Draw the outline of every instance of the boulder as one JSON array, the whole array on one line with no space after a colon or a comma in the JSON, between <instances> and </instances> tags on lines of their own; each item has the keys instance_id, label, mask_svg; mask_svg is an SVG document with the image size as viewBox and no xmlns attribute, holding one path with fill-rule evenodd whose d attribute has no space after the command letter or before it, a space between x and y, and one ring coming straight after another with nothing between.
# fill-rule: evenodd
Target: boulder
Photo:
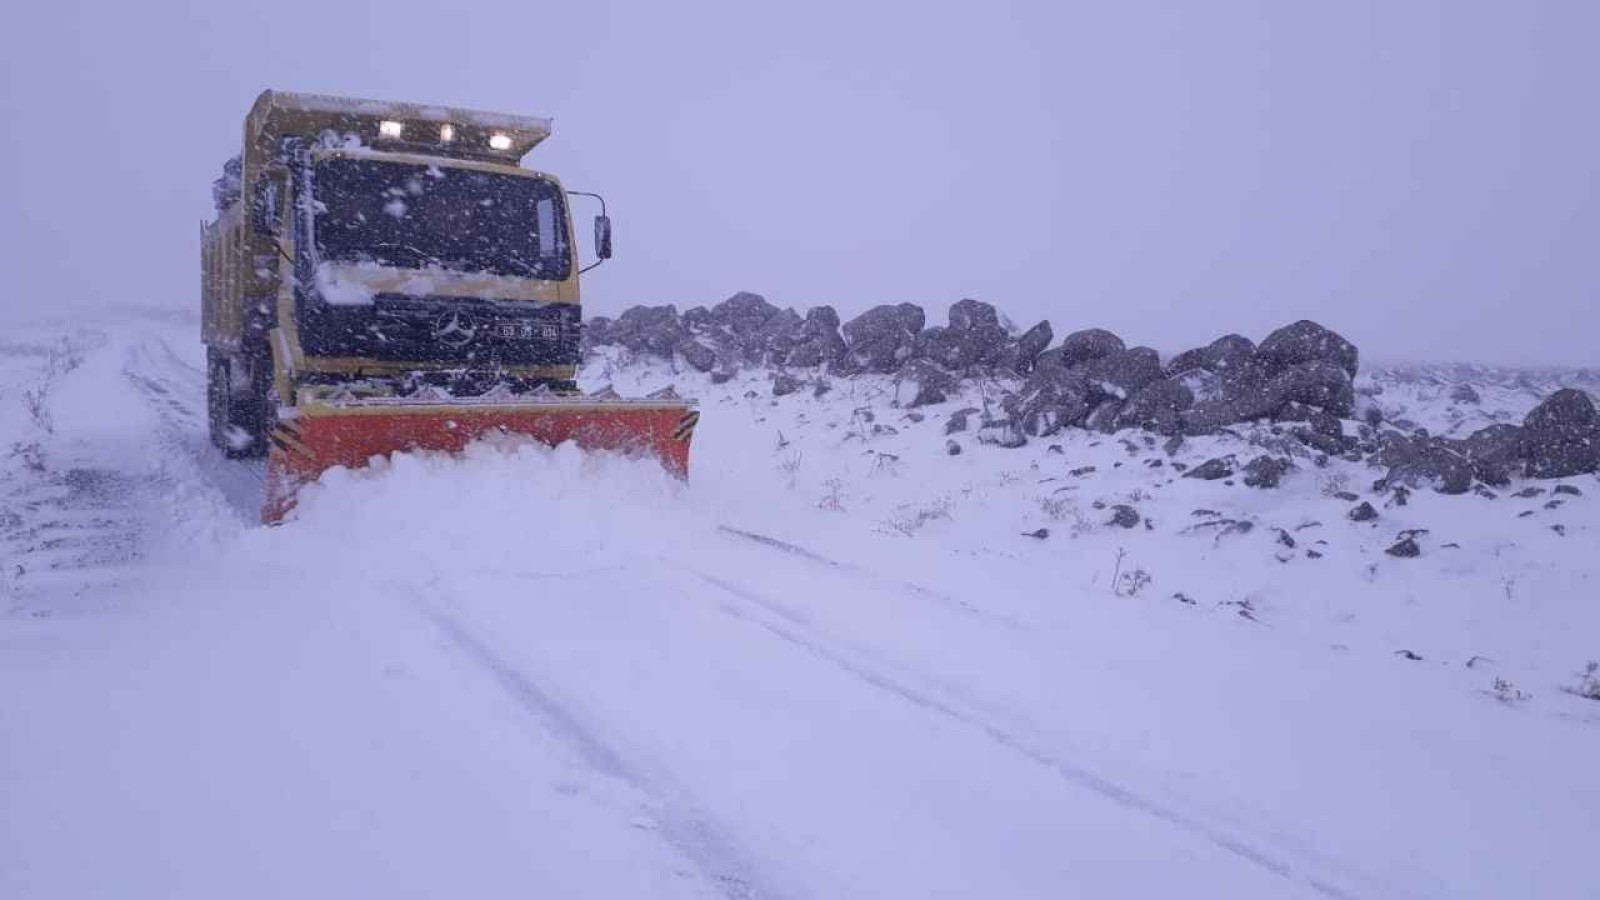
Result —
<instances>
[{"instance_id":1,"label":"boulder","mask_svg":"<svg viewBox=\"0 0 1600 900\"><path fill-rule=\"evenodd\" d=\"M691 337L686 337L678 346L677 351L691 367L701 372L709 372L715 367L717 360L716 350Z\"/></svg>"},{"instance_id":2,"label":"boulder","mask_svg":"<svg viewBox=\"0 0 1600 900\"><path fill-rule=\"evenodd\" d=\"M1041 321L1019 337L1012 348L1008 362L1004 367L1017 374L1025 376L1033 371L1039 357L1053 340L1053 332L1049 321Z\"/></svg>"},{"instance_id":3,"label":"boulder","mask_svg":"<svg viewBox=\"0 0 1600 900\"><path fill-rule=\"evenodd\" d=\"M750 335L760 330L779 310L759 294L741 291L712 307L709 318L711 322L728 328L733 334L741 336Z\"/></svg>"},{"instance_id":4,"label":"boulder","mask_svg":"<svg viewBox=\"0 0 1600 900\"><path fill-rule=\"evenodd\" d=\"M1451 391L1450 398L1453 403L1462 404L1477 404L1481 403L1481 397L1472 385L1466 383L1462 383L1455 386Z\"/></svg>"},{"instance_id":5,"label":"boulder","mask_svg":"<svg viewBox=\"0 0 1600 900\"><path fill-rule=\"evenodd\" d=\"M786 373L779 373L774 376L772 386L772 393L774 397L784 396L798 392L803 387L803 382L799 379Z\"/></svg>"},{"instance_id":6,"label":"boulder","mask_svg":"<svg viewBox=\"0 0 1600 900\"><path fill-rule=\"evenodd\" d=\"M1112 507L1112 515L1108 523L1126 529L1130 529L1138 526L1143 519L1134 507L1124 504L1117 504Z\"/></svg>"},{"instance_id":7,"label":"boulder","mask_svg":"<svg viewBox=\"0 0 1600 900\"><path fill-rule=\"evenodd\" d=\"M1238 367L1254 357L1256 347L1253 341L1236 334L1229 334L1218 338L1207 346L1187 351L1174 358L1167 367L1167 375L1174 376L1197 370L1219 372Z\"/></svg>"},{"instance_id":8,"label":"boulder","mask_svg":"<svg viewBox=\"0 0 1600 900\"><path fill-rule=\"evenodd\" d=\"M1183 477L1205 480L1218 480L1232 476L1234 472L1234 460L1230 457L1223 457L1210 459L1186 472Z\"/></svg>"},{"instance_id":9,"label":"boulder","mask_svg":"<svg viewBox=\"0 0 1600 900\"><path fill-rule=\"evenodd\" d=\"M1115 432L1117 419L1124 406L1124 402L1116 398L1109 398L1103 400L1091 410L1084 419L1083 427L1089 430L1110 434Z\"/></svg>"},{"instance_id":10,"label":"boulder","mask_svg":"<svg viewBox=\"0 0 1600 900\"><path fill-rule=\"evenodd\" d=\"M1520 463L1523 436L1521 427L1506 423L1499 423L1480 429L1464 439L1451 442L1450 446L1470 460L1473 466L1475 477L1489 485L1502 486L1509 484L1511 475Z\"/></svg>"},{"instance_id":11,"label":"boulder","mask_svg":"<svg viewBox=\"0 0 1600 900\"><path fill-rule=\"evenodd\" d=\"M1325 361L1315 361L1291 366L1275 375L1263 386L1264 398L1270 398L1279 406L1291 400L1325 410L1341 418L1352 413L1354 408L1354 392L1351 379L1341 367Z\"/></svg>"},{"instance_id":12,"label":"boulder","mask_svg":"<svg viewBox=\"0 0 1600 900\"><path fill-rule=\"evenodd\" d=\"M1600 419L1593 401L1586 392L1576 389L1563 389L1552 394L1532 410L1524 419L1520 453L1525 465L1526 476L1535 478L1556 478L1588 473L1600 469Z\"/></svg>"},{"instance_id":13,"label":"boulder","mask_svg":"<svg viewBox=\"0 0 1600 900\"><path fill-rule=\"evenodd\" d=\"M993 305L972 299L965 298L953 304L948 313L949 327L954 330L968 330L984 326L1000 328L998 313Z\"/></svg>"},{"instance_id":14,"label":"boulder","mask_svg":"<svg viewBox=\"0 0 1600 900\"><path fill-rule=\"evenodd\" d=\"M902 407L911 408L945 401L950 393L957 389L958 379L954 373L927 359L916 359L904 366L896 376L896 403Z\"/></svg>"},{"instance_id":15,"label":"boulder","mask_svg":"<svg viewBox=\"0 0 1600 900\"><path fill-rule=\"evenodd\" d=\"M1443 494L1462 494L1470 491L1474 475L1473 463L1469 458L1441 445L1428 444L1415 458L1392 467L1384 480L1387 485L1403 485L1413 488L1430 487Z\"/></svg>"},{"instance_id":16,"label":"boulder","mask_svg":"<svg viewBox=\"0 0 1600 900\"><path fill-rule=\"evenodd\" d=\"M658 306L635 306L625 311L608 330L612 341L638 353L645 353L669 359L688 335L673 305Z\"/></svg>"},{"instance_id":17,"label":"boulder","mask_svg":"<svg viewBox=\"0 0 1600 900\"><path fill-rule=\"evenodd\" d=\"M893 372L912 355L917 336L923 329L924 315L921 309L912 304L884 305L872 308L843 325L843 336L851 356L861 370L884 373Z\"/></svg>"},{"instance_id":18,"label":"boulder","mask_svg":"<svg viewBox=\"0 0 1600 900\"><path fill-rule=\"evenodd\" d=\"M1371 521L1377 519L1379 515L1376 509L1367 501L1363 501L1351 509L1347 514L1352 521L1361 522Z\"/></svg>"},{"instance_id":19,"label":"boulder","mask_svg":"<svg viewBox=\"0 0 1600 900\"><path fill-rule=\"evenodd\" d=\"M1020 391L1004 398L1001 405L1027 435L1048 436L1063 427L1077 423L1090 411L1088 392L1077 370L1050 368L1036 370Z\"/></svg>"},{"instance_id":20,"label":"boulder","mask_svg":"<svg viewBox=\"0 0 1600 900\"><path fill-rule=\"evenodd\" d=\"M1136 347L1132 349L1114 351L1088 361L1082 368L1083 378L1093 394L1125 401L1142 388L1163 378L1159 355L1155 350L1145 347Z\"/></svg>"},{"instance_id":21,"label":"boulder","mask_svg":"<svg viewBox=\"0 0 1600 900\"><path fill-rule=\"evenodd\" d=\"M973 414L980 412L979 408L965 407L950 414L945 424L944 431L946 436L965 431L969 428L969 417Z\"/></svg>"},{"instance_id":22,"label":"boulder","mask_svg":"<svg viewBox=\"0 0 1600 900\"><path fill-rule=\"evenodd\" d=\"M1266 489L1276 488L1280 485L1282 478L1292 467L1288 460L1267 455L1259 455L1248 462L1244 468L1244 483L1248 486Z\"/></svg>"},{"instance_id":23,"label":"boulder","mask_svg":"<svg viewBox=\"0 0 1600 900\"><path fill-rule=\"evenodd\" d=\"M1064 338L1060 349L1060 363L1068 367L1106 356L1127 349L1120 337L1109 331L1102 329L1088 329L1071 333Z\"/></svg>"},{"instance_id":24,"label":"boulder","mask_svg":"<svg viewBox=\"0 0 1600 900\"><path fill-rule=\"evenodd\" d=\"M1023 446L1027 443L1027 438L1010 418L986 422L981 425L977 433L977 440L982 443L1008 448L1017 448Z\"/></svg>"},{"instance_id":25,"label":"boulder","mask_svg":"<svg viewBox=\"0 0 1600 900\"><path fill-rule=\"evenodd\" d=\"M1282 368L1316 362L1329 363L1337 366L1353 379L1358 372L1359 354L1356 346L1335 332L1311 320L1301 320L1272 332L1260 345L1256 355L1278 368Z\"/></svg>"},{"instance_id":26,"label":"boulder","mask_svg":"<svg viewBox=\"0 0 1600 900\"><path fill-rule=\"evenodd\" d=\"M1194 394L1182 380L1167 378L1151 382L1133 393L1119 414L1116 424L1118 428L1147 428L1161 434L1176 434L1180 428L1179 414L1194 405Z\"/></svg>"}]
</instances>

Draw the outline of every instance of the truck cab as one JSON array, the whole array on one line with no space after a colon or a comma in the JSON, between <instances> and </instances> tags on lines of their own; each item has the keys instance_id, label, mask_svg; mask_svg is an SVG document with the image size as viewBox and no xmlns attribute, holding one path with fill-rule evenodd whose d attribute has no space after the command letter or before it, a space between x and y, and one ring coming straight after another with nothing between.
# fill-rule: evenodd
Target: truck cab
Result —
<instances>
[{"instance_id":1,"label":"truck cab","mask_svg":"<svg viewBox=\"0 0 1600 900\"><path fill-rule=\"evenodd\" d=\"M520 166L520 158L551 133L549 120L460 109L267 91L260 95L246 118L243 153L214 187L219 216L202 227L202 334L207 350L212 440L232 455L261 455L273 420L310 399L334 396L405 397L427 389L453 396L574 390L581 326L578 257L568 193L555 176ZM610 257L610 223L602 202L595 224L596 263Z\"/></svg>"}]
</instances>

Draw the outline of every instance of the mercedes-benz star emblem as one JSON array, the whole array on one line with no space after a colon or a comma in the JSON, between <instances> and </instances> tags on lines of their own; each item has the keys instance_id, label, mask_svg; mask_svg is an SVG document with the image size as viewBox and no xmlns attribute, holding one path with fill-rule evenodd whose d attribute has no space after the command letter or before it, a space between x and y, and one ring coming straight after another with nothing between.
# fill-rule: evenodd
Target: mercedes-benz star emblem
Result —
<instances>
[{"instance_id":1,"label":"mercedes-benz star emblem","mask_svg":"<svg viewBox=\"0 0 1600 900\"><path fill-rule=\"evenodd\" d=\"M434 323L433 334L435 339L448 346L455 348L460 348L471 342L477 334L478 324L470 314L458 311L451 311L440 316Z\"/></svg>"}]
</instances>

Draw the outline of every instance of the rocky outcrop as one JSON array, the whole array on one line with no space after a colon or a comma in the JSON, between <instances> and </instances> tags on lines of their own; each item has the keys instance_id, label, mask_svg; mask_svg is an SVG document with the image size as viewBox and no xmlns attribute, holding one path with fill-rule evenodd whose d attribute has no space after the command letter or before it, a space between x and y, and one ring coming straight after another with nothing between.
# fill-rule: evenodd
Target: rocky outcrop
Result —
<instances>
[{"instance_id":1,"label":"rocky outcrop","mask_svg":"<svg viewBox=\"0 0 1600 900\"><path fill-rule=\"evenodd\" d=\"M1524 419L1519 451L1527 476L1537 478L1563 477L1594 472L1600 468L1600 416L1591 397L1584 391L1569 388L1555 392L1531 411Z\"/></svg>"},{"instance_id":2,"label":"rocky outcrop","mask_svg":"<svg viewBox=\"0 0 1600 900\"><path fill-rule=\"evenodd\" d=\"M742 291L711 307L634 306L615 318L596 316L584 322L583 352L610 345L679 362L723 384L743 367L771 366L776 396L834 377L873 373L893 376L896 403L907 409L945 402L957 395L966 379L1000 379L1000 402L986 401L977 439L984 443L1012 448L1072 426L1105 433L1134 428L1171 436L1238 433L1271 452L1244 466L1246 483L1267 487L1281 477L1290 457L1363 459L1386 470L1380 484L1398 491L1426 487L1450 494L1506 484L1515 477L1556 478L1600 471L1600 415L1590 394L1572 388L1553 392L1519 424L1493 423L1464 437L1438 438L1399 418L1387 423L1376 401L1382 385L1364 383L1361 398L1354 388L1360 351L1340 334L1307 319L1274 330L1258 345L1240 334L1227 334L1165 362L1150 347L1128 347L1119 335L1099 327L1073 331L1052 348L1053 326L1044 320L1018 335L994 306L968 297L950 305L944 323L929 327L922 307L908 303L876 306L842 324L834 308L819 305L802 314L776 306L757 294ZM1457 382L1448 394L1457 418L1476 414L1482 398L1471 385ZM1237 464L1225 458L1190 471L1188 477L1231 476ZM965 429L973 410L949 419L951 432ZM789 371L797 369L823 370L805 376Z\"/></svg>"}]
</instances>

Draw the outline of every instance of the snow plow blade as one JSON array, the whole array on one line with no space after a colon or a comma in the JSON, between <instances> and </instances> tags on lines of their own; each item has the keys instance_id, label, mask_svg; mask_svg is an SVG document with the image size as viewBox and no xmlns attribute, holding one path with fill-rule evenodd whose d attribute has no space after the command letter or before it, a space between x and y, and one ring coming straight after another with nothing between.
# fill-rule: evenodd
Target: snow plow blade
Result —
<instances>
[{"instance_id":1,"label":"snow plow blade","mask_svg":"<svg viewBox=\"0 0 1600 900\"><path fill-rule=\"evenodd\" d=\"M498 435L521 437L552 446L573 440L582 449L655 456L672 476L687 478L690 445L699 414L693 403L674 397L635 400L596 396L575 398L501 399L477 402L455 398L447 401L388 398L344 401L320 401L299 406L294 417L278 423L268 432L267 495L261 517L263 524L279 524L294 506L299 489L333 467L362 468L375 456L418 450L458 453L475 440Z\"/></svg>"}]
</instances>

